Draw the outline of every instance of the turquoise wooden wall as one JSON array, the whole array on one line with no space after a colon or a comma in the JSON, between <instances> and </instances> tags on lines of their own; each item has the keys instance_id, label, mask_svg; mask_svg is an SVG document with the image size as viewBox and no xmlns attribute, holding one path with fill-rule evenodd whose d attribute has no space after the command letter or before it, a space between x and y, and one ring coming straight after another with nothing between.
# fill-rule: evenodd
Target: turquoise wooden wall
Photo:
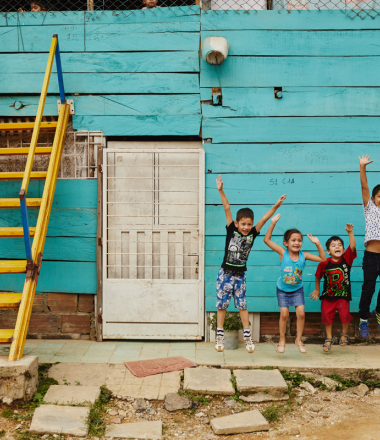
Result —
<instances>
[{"instance_id":1,"label":"turquoise wooden wall","mask_svg":"<svg viewBox=\"0 0 380 440\"><path fill-rule=\"evenodd\" d=\"M361 291L364 225L359 178L358 154L370 154L376 160L369 169L369 184L371 188L380 181L378 155L380 143L380 102L378 69L380 34L376 20L351 19L340 11L301 11L287 12L261 11L244 14L220 11L201 14L201 40L211 36L219 36L228 39L230 48L227 60L220 67L201 62L201 91L202 107L202 136L210 141L206 145L206 310L215 311L215 281L223 255L225 239L225 216L215 184L216 176L221 173L234 216L239 208L250 205L257 221L283 193L288 193L288 199L279 211L282 216L275 230L275 240L280 244L285 230L292 227L319 236L323 246L330 235L339 234L348 245L345 222L353 222L359 253L352 270L353 292L352 310L357 311ZM264 312L277 311L276 282L279 274L279 257L262 242L268 225L256 240L248 263L247 282L248 310ZM320 311L320 303L314 303L307 297L314 288L315 263L307 263L304 276L306 311ZM221 88L223 105L213 106L210 101L213 87ZM274 99L274 87L282 87L283 99ZM306 237L302 249L315 252L315 248Z\"/></svg>"}]
</instances>

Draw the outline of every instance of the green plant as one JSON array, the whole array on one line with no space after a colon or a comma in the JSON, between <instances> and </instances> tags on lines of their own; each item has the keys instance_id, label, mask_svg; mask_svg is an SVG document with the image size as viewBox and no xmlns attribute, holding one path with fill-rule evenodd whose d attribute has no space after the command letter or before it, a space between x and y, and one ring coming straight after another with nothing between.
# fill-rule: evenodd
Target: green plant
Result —
<instances>
[{"instance_id":1,"label":"green plant","mask_svg":"<svg viewBox=\"0 0 380 440\"><path fill-rule=\"evenodd\" d=\"M280 419L282 411L282 406L279 404L272 404L266 408L262 413L262 414L266 419L267 421L271 423L276 422Z\"/></svg>"},{"instance_id":2,"label":"green plant","mask_svg":"<svg viewBox=\"0 0 380 440\"><path fill-rule=\"evenodd\" d=\"M226 314L224 322L224 329L226 332L230 332L243 329L243 326L240 317L240 315L236 313L232 313L227 311ZM211 318L210 316L207 320L207 324L212 327L210 328L214 331L216 331L217 327L217 314L215 313ZM248 324L251 325L251 323Z\"/></svg>"},{"instance_id":3,"label":"green plant","mask_svg":"<svg viewBox=\"0 0 380 440\"><path fill-rule=\"evenodd\" d=\"M349 388L354 387L360 384L360 382L357 382L352 379L345 379L339 375L337 374L334 374L327 376L337 382L341 383L341 386L337 386L336 389L337 391L341 391L346 389Z\"/></svg>"},{"instance_id":4,"label":"green plant","mask_svg":"<svg viewBox=\"0 0 380 440\"><path fill-rule=\"evenodd\" d=\"M187 389L182 389L184 390L179 390L178 393L181 396L187 397L188 398L194 402L207 406L209 403L209 399L202 395L197 393L193 393L191 392Z\"/></svg>"},{"instance_id":5,"label":"green plant","mask_svg":"<svg viewBox=\"0 0 380 440\"><path fill-rule=\"evenodd\" d=\"M6 431L5 430L1 430L0 433L0 438L4 437L6 433Z\"/></svg>"},{"instance_id":6,"label":"green plant","mask_svg":"<svg viewBox=\"0 0 380 440\"><path fill-rule=\"evenodd\" d=\"M9 409L5 409L2 413L2 417L7 418L11 418L13 415L13 410Z\"/></svg>"},{"instance_id":7,"label":"green plant","mask_svg":"<svg viewBox=\"0 0 380 440\"><path fill-rule=\"evenodd\" d=\"M304 381L306 381L312 383L315 381L313 379L307 378L299 373L300 372L290 372L286 370L282 370L281 373L284 379L284 380L289 381L291 382L293 387L297 387Z\"/></svg>"},{"instance_id":8,"label":"green plant","mask_svg":"<svg viewBox=\"0 0 380 440\"><path fill-rule=\"evenodd\" d=\"M235 390L235 394L232 396L231 397L237 402L244 404L244 403L240 398L240 393L237 389L236 377L234 376L233 371L232 369L231 372L231 376L230 381L231 381L233 386Z\"/></svg>"},{"instance_id":9,"label":"green plant","mask_svg":"<svg viewBox=\"0 0 380 440\"><path fill-rule=\"evenodd\" d=\"M262 366L264 367L259 367L259 369L264 370L273 370L278 368L271 366Z\"/></svg>"},{"instance_id":10,"label":"green plant","mask_svg":"<svg viewBox=\"0 0 380 440\"><path fill-rule=\"evenodd\" d=\"M89 427L88 434L91 436L100 437L104 435L106 427L106 423L104 419L107 411L108 403L112 396L112 393L103 385L101 389L100 397L90 409L90 412L87 421Z\"/></svg>"}]
</instances>

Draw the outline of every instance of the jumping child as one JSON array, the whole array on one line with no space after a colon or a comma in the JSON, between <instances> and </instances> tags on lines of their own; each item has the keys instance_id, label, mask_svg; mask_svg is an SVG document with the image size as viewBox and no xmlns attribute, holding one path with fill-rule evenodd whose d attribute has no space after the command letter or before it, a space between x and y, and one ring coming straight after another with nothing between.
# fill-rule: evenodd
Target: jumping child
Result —
<instances>
[{"instance_id":1,"label":"jumping child","mask_svg":"<svg viewBox=\"0 0 380 440\"><path fill-rule=\"evenodd\" d=\"M364 279L359 307L359 315L360 319L359 328L360 337L369 338L368 320L370 312L370 306L376 287L376 280L380 273L380 185L376 185L372 191L372 198L370 195L366 173L366 166L374 161L367 155L363 155L359 157L360 167L360 174L364 212L365 222L365 234L364 245L366 249L364 253L363 264ZM379 291L376 308L372 312L373 317L377 320L378 326L380 329L380 291Z\"/></svg>"},{"instance_id":2,"label":"jumping child","mask_svg":"<svg viewBox=\"0 0 380 440\"><path fill-rule=\"evenodd\" d=\"M318 262L323 262L327 260L326 255L318 239L310 234L307 235L311 242L315 244L319 252L319 257L310 253L301 251L303 237L300 231L296 229L290 229L285 232L283 243L285 248L275 243L271 240L274 227L282 215L278 214L272 218L271 223L264 238L264 242L273 250L279 254L280 258L281 275L277 282L277 292L278 304L280 308L280 318L279 322L280 334L280 339L277 348L279 353L285 353L285 338L286 326L289 315L289 307L295 306L297 321L297 334L295 343L301 353L306 353L306 349L301 339L303 331L305 319L305 303L302 276L306 261L307 260Z\"/></svg>"},{"instance_id":3,"label":"jumping child","mask_svg":"<svg viewBox=\"0 0 380 440\"><path fill-rule=\"evenodd\" d=\"M224 329L223 329L226 311L232 296L234 296L235 307L239 309L241 319L244 329L244 339L247 351L252 354L255 348L251 336L249 325L249 316L246 301L246 278L245 271L247 270L246 263L255 238L259 235L261 229L264 225L280 206L286 198L284 194L276 203L259 221L255 226L253 226L254 216L253 211L249 208L240 209L237 213L236 221L233 221L230 205L223 190L223 183L219 174L216 183L223 205L225 211L227 226L227 230L224 259L217 278L217 300L216 304L217 312L217 331L215 345L216 352L224 352Z\"/></svg>"},{"instance_id":4,"label":"jumping child","mask_svg":"<svg viewBox=\"0 0 380 440\"><path fill-rule=\"evenodd\" d=\"M350 277L350 271L354 260L357 256L356 251L356 247L352 224L346 224L345 230L347 231L349 238L349 245L344 253L344 242L339 236L333 236L327 240L326 245L327 252L331 257L326 261L319 264L315 276L315 290L310 294L310 298L318 301L320 293L320 279L324 276L324 281L323 290L321 298L321 310L322 324L325 325L326 333L326 339L322 349L326 352L329 352L333 343L332 332L332 325L337 311L342 324L342 329L340 335L339 345L347 347L349 338L348 331L348 325L353 319L350 313L351 290Z\"/></svg>"}]
</instances>

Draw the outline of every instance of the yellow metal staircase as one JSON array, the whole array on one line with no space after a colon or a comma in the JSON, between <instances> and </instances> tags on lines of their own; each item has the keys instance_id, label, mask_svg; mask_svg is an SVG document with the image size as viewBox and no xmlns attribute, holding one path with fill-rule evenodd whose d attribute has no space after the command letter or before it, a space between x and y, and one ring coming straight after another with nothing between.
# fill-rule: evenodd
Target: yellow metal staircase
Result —
<instances>
[{"instance_id":1,"label":"yellow metal staircase","mask_svg":"<svg viewBox=\"0 0 380 440\"><path fill-rule=\"evenodd\" d=\"M57 179L65 136L70 113L70 107L65 98L60 55L57 35L53 36L35 123L22 123L0 124L0 131L33 129L32 139L29 148L0 148L0 156L28 155L24 172L0 172L0 180L22 180L19 198L12 198L0 199L0 209L16 209L20 207L23 227L0 227L0 238L12 238L23 237L25 242L26 260L0 260L0 274L12 274L27 273L22 293L0 292L0 309L18 309L17 319L15 329L0 329L0 343L5 344L11 343L9 361L17 360L22 357L32 309L38 278L40 273L44 247ZM61 103L57 122L41 122L53 64L54 56L56 61ZM40 129L56 129L52 148L36 148ZM45 180L42 198L26 198L30 179ZM35 154L51 154L47 172L32 172L33 161ZM35 227L29 227L28 214L28 208L39 208L37 223ZM30 237L34 237L32 243Z\"/></svg>"}]
</instances>

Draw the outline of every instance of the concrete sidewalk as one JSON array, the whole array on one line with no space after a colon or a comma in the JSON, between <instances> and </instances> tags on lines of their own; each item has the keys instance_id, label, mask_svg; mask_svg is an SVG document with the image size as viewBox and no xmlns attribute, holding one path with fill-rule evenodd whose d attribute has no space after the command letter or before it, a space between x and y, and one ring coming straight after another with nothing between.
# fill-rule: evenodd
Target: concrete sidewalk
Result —
<instances>
[{"instance_id":1,"label":"concrete sidewalk","mask_svg":"<svg viewBox=\"0 0 380 440\"><path fill-rule=\"evenodd\" d=\"M294 344L287 344L285 354L276 353L276 345L267 343L256 344L256 351L252 354L247 354L244 344L239 345L238 350L226 350L222 353L216 353L213 343L195 342L128 341L104 342L100 343L96 342L79 340L27 340L23 354L38 355L40 363L68 362L73 363L97 363L120 364L126 361L144 360L177 356L181 356L194 361L200 365L204 365L228 367L258 367L263 366L309 368L331 368L380 369L380 345L351 345L344 347L333 345L331 352L327 353L323 352L321 345L306 345L307 351L306 355L300 353ZM9 346L3 346L0 350L0 355L7 355L9 351Z\"/></svg>"}]
</instances>

